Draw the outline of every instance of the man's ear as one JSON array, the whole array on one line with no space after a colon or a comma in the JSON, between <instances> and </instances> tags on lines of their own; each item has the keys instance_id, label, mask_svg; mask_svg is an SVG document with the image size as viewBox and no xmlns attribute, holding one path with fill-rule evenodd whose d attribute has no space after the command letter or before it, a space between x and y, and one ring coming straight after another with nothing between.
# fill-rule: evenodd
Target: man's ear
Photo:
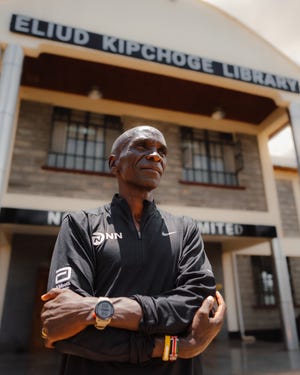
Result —
<instances>
[{"instance_id":1,"label":"man's ear","mask_svg":"<svg viewBox=\"0 0 300 375\"><path fill-rule=\"evenodd\" d=\"M112 174L116 175L117 168L116 163L117 160L116 155L112 154L109 157L108 163L109 161L109 167Z\"/></svg>"}]
</instances>

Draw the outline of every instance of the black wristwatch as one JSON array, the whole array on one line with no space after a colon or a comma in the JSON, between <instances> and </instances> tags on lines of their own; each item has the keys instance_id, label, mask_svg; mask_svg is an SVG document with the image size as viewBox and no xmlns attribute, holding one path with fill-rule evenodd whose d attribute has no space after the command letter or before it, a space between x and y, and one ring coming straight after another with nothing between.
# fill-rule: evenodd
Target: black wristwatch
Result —
<instances>
[{"instance_id":1,"label":"black wristwatch","mask_svg":"<svg viewBox=\"0 0 300 375\"><path fill-rule=\"evenodd\" d=\"M96 329L103 330L110 322L114 313L114 308L112 303L110 299L106 297L100 297L95 307L94 311L96 320L95 325Z\"/></svg>"}]
</instances>

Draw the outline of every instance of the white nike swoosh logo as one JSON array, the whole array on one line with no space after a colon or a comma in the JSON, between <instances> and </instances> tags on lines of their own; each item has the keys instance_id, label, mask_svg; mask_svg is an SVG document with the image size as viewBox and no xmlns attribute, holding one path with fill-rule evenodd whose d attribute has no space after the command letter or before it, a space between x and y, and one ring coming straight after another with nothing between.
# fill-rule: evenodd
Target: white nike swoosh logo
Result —
<instances>
[{"instance_id":1,"label":"white nike swoosh logo","mask_svg":"<svg viewBox=\"0 0 300 375\"><path fill-rule=\"evenodd\" d=\"M162 232L162 236L168 236L176 233L176 231L172 231L174 232Z\"/></svg>"}]
</instances>

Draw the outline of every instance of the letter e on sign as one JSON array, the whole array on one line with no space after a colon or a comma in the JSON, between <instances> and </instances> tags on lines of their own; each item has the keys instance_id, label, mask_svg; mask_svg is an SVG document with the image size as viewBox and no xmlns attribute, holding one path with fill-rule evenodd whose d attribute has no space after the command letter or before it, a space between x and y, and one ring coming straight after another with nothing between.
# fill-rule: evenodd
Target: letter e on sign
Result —
<instances>
[{"instance_id":1,"label":"letter e on sign","mask_svg":"<svg viewBox=\"0 0 300 375\"><path fill-rule=\"evenodd\" d=\"M30 22L32 20L28 17L23 16L19 15L17 16L16 17L15 26L15 30L20 32L29 33L30 29Z\"/></svg>"}]
</instances>

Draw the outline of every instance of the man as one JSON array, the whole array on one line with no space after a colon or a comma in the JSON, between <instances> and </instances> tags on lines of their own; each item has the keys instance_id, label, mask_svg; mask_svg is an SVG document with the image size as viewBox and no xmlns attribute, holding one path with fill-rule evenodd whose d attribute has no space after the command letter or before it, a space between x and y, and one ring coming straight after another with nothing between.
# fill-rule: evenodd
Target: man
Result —
<instances>
[{"instance_id":1,"label":"man","mask_svg":"<svg viewBox=\"0 0 300 375\"><path fill-rule=\"evenodd\" d=\"M67 215L64 220L55 246L49 275L48 292L41 297L45 302L42 314L43 328L42 333L46 347L53 347L67 355L63 370L63 374L115 374L198 375L202 373L199 355L207 346L220 330L225 312L225 304L221 295L215 292L215 280L205 252L197 223L193 219L176 217L158 209L153 200L153 192L158 186L166 166L167 152L166 142L161 132L151 126L139 126L126 131L114 142L109 160L110 170L118 179L119 194L115 195L111 203L92 211L85 211ZM217 310L212 317L213 303L216 294Z\"/></svg>"}]
</instances>

